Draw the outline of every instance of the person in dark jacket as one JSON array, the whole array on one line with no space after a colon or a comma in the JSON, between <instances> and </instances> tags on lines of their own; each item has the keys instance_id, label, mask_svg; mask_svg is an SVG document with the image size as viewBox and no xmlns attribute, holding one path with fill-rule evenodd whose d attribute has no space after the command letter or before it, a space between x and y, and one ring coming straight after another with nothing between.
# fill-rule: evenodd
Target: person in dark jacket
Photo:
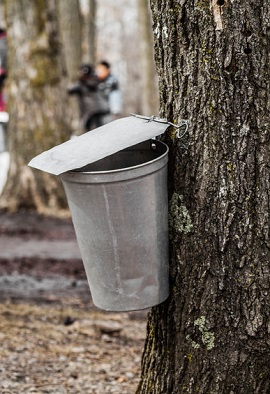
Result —
<instances>
[{"instance_id":1,"label":"person in dark jacket","mask_svg":"<svg viewBox=\"0 0 270 394\"><path fill-rule=\"evenodd\" d=\"M0 112L4 112L6 111L7 99L5 91L5 81L7 77L7 48L6 31L2 28L0 26Z\"/></svg>"},{"instance_id":2,"label":"person in dark jacket","mask_svg":"<svg viewBox=\"0 0 270 394\"><path fill-rule=\"evenodd\" d=\"M1 69L7 70L7 46L6 31L2 28L0 26L0 65Z\"/></svg>"},{"instance_id":3,"label":"person in dark jacket","mask_svg":"<svg viewBox=\"0 0 270 394\"><path fill-rule=\"evenodd\" d=\"M111 67L109 63L105 60L99 62L96 67L96 72L99 82L99 89L104 99L108 101L109 109L110 112L109 115L104 116L104 123L108 123L110 121L117 119L121 115L122 107L122 101L121 92L119 88L119 83L117 79L111 72Z\"/></svg>"},{"instance_id":4,"label":"person in dark jacket","mask_svg":"<svg viewBox=\"0 0 270 394\"><path fill-rule=\"evenodd\" d=\"M99 85L99 81L95 73L94 67L89 64L83 64L79 70L78 81L74 84L68 87L68 94L78 96L80 114L82 126L85 132L101 126L104 124L103 120L106 115L110 113L108 100L103 95L98 87Z\"/></svg>"}]
</instances>

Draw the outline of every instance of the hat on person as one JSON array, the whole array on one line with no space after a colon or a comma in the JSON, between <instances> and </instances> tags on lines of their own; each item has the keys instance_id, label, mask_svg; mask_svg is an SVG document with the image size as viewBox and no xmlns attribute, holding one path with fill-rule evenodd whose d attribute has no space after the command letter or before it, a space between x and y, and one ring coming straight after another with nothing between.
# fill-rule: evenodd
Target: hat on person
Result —
<instances>
[{"instance_id":1,"label":"hat on person","mask_svg":"<svg viewBox=\"0 0 270 394\"><path fill-rule=\"evenodd\" d=\"M92 67L90 64L84 64L80 67L80 71L81 71L83 75L87 76L88 75L93 75L94 71L93 65Z\"/></svg>"}]
</instances>

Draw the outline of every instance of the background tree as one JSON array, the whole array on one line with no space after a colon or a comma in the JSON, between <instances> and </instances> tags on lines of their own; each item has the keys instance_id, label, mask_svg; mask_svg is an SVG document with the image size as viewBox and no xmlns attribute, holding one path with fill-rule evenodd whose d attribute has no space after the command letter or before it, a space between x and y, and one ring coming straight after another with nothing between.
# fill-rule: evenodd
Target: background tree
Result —
<instances>
[{"instance_id":1,"label":"background tree","mask_svg":"<svg viewBox=\"0 0 270 394\"><path fill-rule=\"evenodd\" d=\"M137 1L131 0L119 0L115 3L110 0L97 0L97 16L96 20L97 36L97 60L106 60L110 62L112 66L112 72L120 80L120 87L123 97L123 111L122 115L127 115L131 112L139 113L141 109L141 99L142 95L141 86L141 79L143 72L140 63L139 41L138 22L138 14Z\"/></svg>"},{"instance_id":2,"label":"background tree","mask_svg":"<svg viewBox=\"0 0 270 394\"><path fill-rule=\"evenodd\" d=\"M68 83L74 83L76 79L77 81L79 68L82 63L82 20L80 8L80 0L71 0L67 1L63 0L58 0L58 15L60 36L63 47L63 56L67 71ZM67 101L68 101L70 120L74 134L78 134L81 132L79 119L80 117L77 97L73 96L69 96Z\"/></svg>"},{"instance_id":3,"label":"background tree","mask_svg":"<svg viewBox=\"0 0 270 394\"><path fill-rule=\"evenodd\" d=\"M80 4L79 0L71 0L67 1L63 0L58 0L58 15L61 39L64 48L63 55L65 59L66 66L69 79L73 81L77 79L78 69L81 64L82 60L82 40L81 25Z\"/></svg>"},{"instance_id":4,"label":"background tree","mask_svg":"<svg viewBox=\"0 0 270 394\"><path fill-rule=\"evenodd\" d=\"M7 0L5 4L9 54L8 59L8 109L10 117L8 133L9 139L10 165L7 184L1 197L1 206L11 210L16 210L22 207L33 207L40 211L54 211L67 205L62 188L56 178L39 171L32 170L27 164L33 156L69 138L70 133L68 116L66 108L66 90L65 71L63 67L63 60L59 38L55 0L40 2L29 0L18 2L14 0Z\"/></svg>"},{"instance_id":5,"label":"background tree","mask_svg":"<svg viewBox=\"0 0 270 394\"><path fill-rule=\"evenodd\" d=\"M142 69L141 78L142 83L141 90L141 98L142 112L146 115L150 115L157 114L158 108L158 97L157 76L155 63L154 59L153 42L152 20L149 2L148 0L137 0L138 4L138 25L140 33L140 48L141 52L140 56L141 60L141 71Z\"/></svg>"},{"instance_id":6,"label":"background tree","mask_svg":"<svg viewBox=\"0 0 270 394\"><path fill-rule=\"evenodd\" d=\"M183 1L152 0L156 56L160 85L161 115L177 123L181 117L191 120L187 140L176 140L173 131L167 133L166 139L170 146L170 168L169 172L171 251L171 294L166 303L152 309L149 317L147 338L143 360L141 381L137 393L166 394L194 393L207 394L266 394L270 392L270 344L269 340L270 326L270 268L269 217L270 187L269 171L270 107L269 85L270 77L269 46L270 42L270 3L266 0L243 0Z\"/></svg>"},{"instance_id":7,"label":"background tree","mask_svg":"<svg viewBox=\"0 0 270 394\"><path fill-rule=\"evenodd\" d=\"M96 22L97 4L96 0L81 0L82 20L82 32L83 30L82 38L83 60L84 62L94 64L96 63Z\"/></svg>"}]
</instances>

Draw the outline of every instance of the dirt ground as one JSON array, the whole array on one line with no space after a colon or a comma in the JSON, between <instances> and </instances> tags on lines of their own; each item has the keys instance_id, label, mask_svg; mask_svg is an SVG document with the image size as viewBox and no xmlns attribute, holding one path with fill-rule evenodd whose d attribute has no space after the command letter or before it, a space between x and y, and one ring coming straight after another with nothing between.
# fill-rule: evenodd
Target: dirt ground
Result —
<instances>
[{"instance_id":1,"label":"dirt ground","mask_svg":"<svg viewBox=\"0 0 270 394\"><path fill-rule=\"evenodd\" d=\"M100 394L111 393L131 394L135 393L139 378L141 358L145 336L147 311L123 313L114 313L102 312L93 306L84 270L78 249L71 220L44 217L33 213L23 212L16 214L0 213L0 373L0 394L42 393L59 394L96 393Z\"/></svg>"}]
</instances>

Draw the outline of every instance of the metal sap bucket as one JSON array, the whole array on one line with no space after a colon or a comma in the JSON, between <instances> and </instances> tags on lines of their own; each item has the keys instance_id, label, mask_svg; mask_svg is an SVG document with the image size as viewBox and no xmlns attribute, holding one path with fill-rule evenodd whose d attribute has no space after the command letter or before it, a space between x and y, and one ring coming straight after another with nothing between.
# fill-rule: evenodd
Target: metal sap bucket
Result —
<instances>
[{"instance_id":1,"label":"metal sap bucket","mask_svg":"<svg viewBox=\"0 0 270 394\"><path fill-rule=\"evenodd\" d=\"M151 140L155 137L164 133L171 123L164 119L153 116L151 118L137 115L118 119L82 135L72 139L39 154L29 162L29 166L61 177L65 188L80 249L94 303L102 309L116 311L143 309L160 303L166 299L169 293L168 246L167 162L168 158L168 147L161 142Z\"/></svg>"},{"instance_id":2,"label":"metal sap bucket","mask_svg":"<svg viewBox=\"0 0 270 394\"><path fill-rule=\"evenodd\" d=\"M135 145L78 169L60 174L66 192L78 241L94 304L101 309L113 311L123 311L143 309L160 303L166 299L169 293L168 242L167 164L168 160L168 146L160 141L151 140Z\"/></svg>"}]
</instances>

